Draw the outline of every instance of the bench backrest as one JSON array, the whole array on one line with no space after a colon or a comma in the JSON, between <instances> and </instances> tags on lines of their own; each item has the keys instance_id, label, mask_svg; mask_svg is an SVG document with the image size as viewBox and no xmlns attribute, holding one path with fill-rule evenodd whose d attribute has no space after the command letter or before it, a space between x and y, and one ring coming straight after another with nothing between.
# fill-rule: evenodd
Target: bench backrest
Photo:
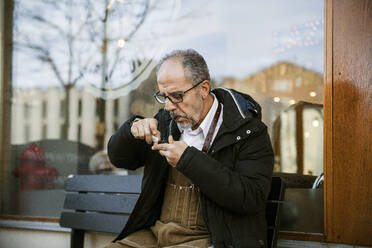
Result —
<instances>
[{"instance_id":1,"label":"bench backrest","mask_svg":"<svg viewBox=\"0 0 372 248\"><path fill-rule=\"evenodd\" d=\"M133 175L127 176L105 175L75 175L67 179L65 188L66 190L66 195L64 203L64 209L74 211L66 211L61 213L60 222L60 226L71 228L71 248L80 248L84 247L84 231L93 231L111 233L120 233L127 221L129 216L133 209L141 191L141 182L142 176L137 176Z\"/></svg>"},{"instance_id":2,"label":"bench backrest","mask_svg":"<svg viewBox=\"0 0 372 248\"><path fill-rule=\"evenodd\" d=\"M74 211L66 211L61 213L60 224L63 227L67 227L72 229L71 236L71 248L82 248L84 245L84 231L94 231L118 234L127 222L128 218L134 207L141 190L141 182L142 176L88 175L76 175L66 180L66 197L64 203L64 209ZM279 209L284 196L284 189L282 181L279 177L273 177L270 195L266 210L266 214L268 226L268 247L275 247L279 225Z\"/></svg>"}]
</instances>

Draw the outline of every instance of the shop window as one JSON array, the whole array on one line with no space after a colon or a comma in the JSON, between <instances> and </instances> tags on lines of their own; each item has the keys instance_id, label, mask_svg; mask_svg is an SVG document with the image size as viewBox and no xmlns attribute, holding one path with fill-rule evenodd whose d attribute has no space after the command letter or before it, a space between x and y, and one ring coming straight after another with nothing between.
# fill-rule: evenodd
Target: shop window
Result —
<instances>
[{"instance_id":1,"label":"shop window","mask_svg":"<svg viewBox=\"0 0 372 248\"><path fill-rule=\"evenodd\" d=\"M232 88L252 96L262 107L262 119L268 128L275 151L275 172L284 176L293 175L314 179L322 173L323 97L323 1L289 0L267 2L239 0L233 3L226 1L181 1L177 0L149 1L110 1L109 5L105 5L105 1L43 1L14 0L13 43L12 91L9 155L9 162L2 162L0 169L9 179L6 186L10 193L0 213L27 216L40 216L58 217L62 207L64 182L70 174L93 174L88 164L95 154L102 154L112 133L131 115L153 116L162 106L154 100L153 93L157 91L155 67L161 56L173 49L194 48L204 56L208 64L214 87ZM53 172L50 177L38 178L39 182L23 187L27 176L14 175L13 171L25 165L17 158L27 151L33 151L35 147L44 170ZM27 208L36 204L41 208ZM295 188L303 185L291 185Z\"/></svg>"}]
</instances>

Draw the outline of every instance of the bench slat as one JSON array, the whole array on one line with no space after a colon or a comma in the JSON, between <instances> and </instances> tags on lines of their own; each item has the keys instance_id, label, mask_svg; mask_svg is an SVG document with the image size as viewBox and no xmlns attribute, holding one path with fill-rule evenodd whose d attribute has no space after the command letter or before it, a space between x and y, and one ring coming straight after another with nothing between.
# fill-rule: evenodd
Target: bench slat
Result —
<instances>
[{"instance_id":1,"label":"bench slat","mask_svg":"<svg viewBox=\"0 0 372 248\"><path fill-rule=\"evenodd\" d=\"M64 209L82 210L91 211L97 211L117 213L123 213L130 214L132 211L138 199L139 195L117 194L110 194L94 193L84 194L70 193L66 193L66 198L64 204Z\"/></svg>"},{"instance_id":2,"label":"bench slat","mask_svg":"<svg viewBox=\"0 0 372 248\"><path fill-rule=\"evenodd\" d=\"M63 227L85 230L112 233L118 234L123 228L127 221L129 216L115 215L104 214L98 213L93 213L71 212L62 212L60 220L60 225Z\"/></svg>"},{"instance_id":3,"label":"bench slat","mask_svg":"<svg viewBox=\"0 0 372 248\"><path fill-rule=\"evenodd\" d=\"M94 192L102 192L123 193L121 192L130 193L140 193L141 187L142 176L134 175L125 176L103 175L75 175L66 181L66 191L71 191Z\"/></svg>"}]
</instances>

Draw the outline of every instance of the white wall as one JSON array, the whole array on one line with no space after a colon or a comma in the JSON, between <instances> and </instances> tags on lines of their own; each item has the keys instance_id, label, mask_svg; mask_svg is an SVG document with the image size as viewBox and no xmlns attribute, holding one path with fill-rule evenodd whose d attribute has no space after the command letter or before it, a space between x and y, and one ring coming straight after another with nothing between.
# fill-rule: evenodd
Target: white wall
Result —
<instances>
[{"instance_id":1,"label":"white wall","mask_svg":"<svg viewBox=\"0 0 372 248\"><path fill-rule=\"evenodd\" d=\"M46 119L48 124L47 133L47 138L50 139L58 139L60 136L61 122L60 111L61 105L61 101L63 98L62 92L59 88L55 87L51 87L53 88L48 88L46 93L47 109L47 115Z\"/></svg>"},{"instance_id":2,"label":"white wall","mask_svg":"<svg viewBox=\"0 0 372 248\"><path fill-rule=\"evenodd\" d=\"M30 140L35 140L39 139L40 136L41 138L42 130L42 107L41 109L42 103L42 96L43 98L42 91L39 89L35 89L33 92L32 99L30 103L29 101L30 107L30 118L26 121L28 121L27 125L29 125L30 129Z\"/></svg>"},{"instance_id":3,"label":"white wall","mask_svg":"<svg viewBox=\"0 0 372 248\"><path fill-rule=\"evenodd\" d=\"M84 90L81 94L82 102L82 112L81 121L82 119L81 128L81 142L83 143L94 147L95 145L96 122L97 119L96 114L96 99L92 95L85 91Z\"/></svg>"},{"instance_id":4,"label":"white wall","mask_svg":"<svg viewBox=\"0 0 372 248\"><path fill-rule=\"evenodd\" d=\"M11 228L0 228L0 248L21 248L25 247L30 248L70 248L70 233L65 232L47 231L30 230ZM102 248L106 244L112 241L115 237L114 235L93 233L87 233L85 236L85 243L84 248Z\"/></svg>"}]
</instances>

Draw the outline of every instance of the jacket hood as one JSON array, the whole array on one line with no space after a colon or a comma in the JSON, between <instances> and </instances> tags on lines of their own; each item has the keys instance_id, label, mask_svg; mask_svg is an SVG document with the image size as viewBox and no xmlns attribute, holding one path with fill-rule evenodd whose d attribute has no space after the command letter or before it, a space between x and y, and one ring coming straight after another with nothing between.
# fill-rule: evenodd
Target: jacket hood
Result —
<instances>
[{"instance_id":1,"label":"jacket hood","mask_svg":"<svg viewBox=\"0 0 372 248\"><path fill-rule=\"evenodd\" d=\"M261 107L252 97L246 94L236 91L232 89L224 88L216 88L211 91L217 96L218 101L224 104L224 111L223 115L224 123L227 127L231 127L232 128L240 125L246 121L250 120L252 118L256 118L261 120L262 116Z\"/></svg>"}]
</instances>

